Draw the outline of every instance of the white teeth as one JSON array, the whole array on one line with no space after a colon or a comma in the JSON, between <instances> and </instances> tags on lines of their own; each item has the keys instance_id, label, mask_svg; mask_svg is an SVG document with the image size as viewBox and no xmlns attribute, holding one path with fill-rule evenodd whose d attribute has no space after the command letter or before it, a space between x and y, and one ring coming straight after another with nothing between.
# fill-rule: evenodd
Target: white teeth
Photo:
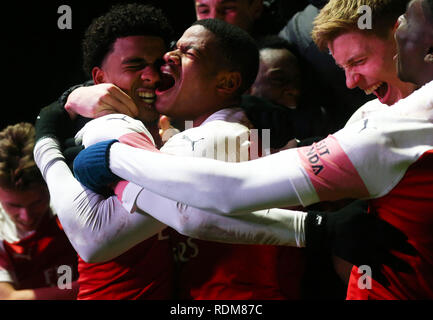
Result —
<instances>
[{"instance_id":1,"label":"white teeth","mask_svg":"<svg viewBox=\"0 0 433 320\"><path fill-rule=\"evenodd\" d=\"M372 94L372 93L380 87L383 83L383 82L380 83L375 85L371 87L364 90L364 92L368 95Z\"/></svg>"},{"instance_id":2,"label":"white teeth","mask_svg":"<svg viewBox=\"0 0 433 320\"><path fill-rule=\"evenodd\" d=\"M149 104L153 104L155 101L155 99L142 99L145 103Z\"/></svg>"},{"instance_id":3,"label":"white teeth","mask_svg":"<svg viewBox=\"0 0 433 320\"><path fill-rule=\"evenodd\" d=\"M155 94L154 93L146 92L138 92L138 96L141 98L148 99L153 99L155 98Z\"/></svg>"}]
</instances>

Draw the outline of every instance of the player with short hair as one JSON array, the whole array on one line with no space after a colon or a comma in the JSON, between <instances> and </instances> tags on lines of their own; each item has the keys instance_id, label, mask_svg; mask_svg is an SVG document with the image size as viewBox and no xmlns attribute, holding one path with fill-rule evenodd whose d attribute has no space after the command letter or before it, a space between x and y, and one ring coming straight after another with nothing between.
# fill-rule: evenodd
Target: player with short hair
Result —
<instances>
[{"instance_id":1,"label":"player with short hair","mask_svg":"<svg viewBox=\"0 0 433 320\"><path fill-rule=\"evenodd\" d=\"M0 132L0 300L40 300L75 299L78 291L77 276L77 259L76 254L63 231L57 217L50 207L50 196L46 185L34 161L32 154L35 140L35 129L31 123L18 123L7 127Z\"/></svg>"},{"instance_id":2,"label":"player with short hair","mask_svg":"<svg viewBox=\"0 0 433 320\"><path fill-rule=\"evenodd\" d=\"M108 144L104 142L90 147L79 156L84 160L97 149L110 159L103 172L110 178L113 173L148 189L137 191L125 200L149 212L151 206L146 200L153 197L152 192L201 209L221 214L240 214L255 210L278 206L307 205L320 201L329 201L350 197L370 199L370 209L382 219L402 231L416 250L415 258L399 251L392 254L408 263L413 268L413 272L405 273L385 265L382 269L387 284L377 282L374 273L372 289L364 290L358 286L359 275L353 269L347 299L424 299L433 297L432 263L433 259L432 218L432 197L433 175L431 170L433 158L433 78L431 52L433 45L433 22L429 0L412 0L404 17L410 21L407 25L401 24L396 34L399 44L399 53L414 48L410 43L416 43L421 50L416 65L421 72L412 74L407 66L410 62L397 55L400 75L410 77L419 89L389 108L369 114L363 119L354 122L338 132L313 146L284 151L267 157L243 163L229 164L208 159L195 159L176 157L132 148L112 141ZM311 215L301 212L280 212L280 218L273 208L263 215L274 215L276 224L284 222L292 234L259 232L250 227L251 238L258 242L277 240L301 242L316 228L327 234L327 215ZM218 223L201 215L196 211L196 221L187 221L201 236L214 231ZM238 239L245 230L234 226L221 229L227 231L219 236L227 241ZM89 136L96 140L99 133L88 131ZM89 168L103 168L96 161ZM89 174L84 169L81 178L85 180ZM414 28L412 33L405 31L408 26ZM424 32L415 32L419 28Z\"/></svg>"}]
</instances>

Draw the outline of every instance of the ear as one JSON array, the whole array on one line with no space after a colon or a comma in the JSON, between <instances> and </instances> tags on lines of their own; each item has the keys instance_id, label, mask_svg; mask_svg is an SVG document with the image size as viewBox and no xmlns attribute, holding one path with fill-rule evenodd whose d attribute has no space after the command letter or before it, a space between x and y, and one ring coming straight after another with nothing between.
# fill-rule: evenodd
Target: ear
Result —
<instances>
[{"instance_id":1,"label":"ear","mask_svg":"<svg viewBox=\"0 0 433 320\"><path fill-rule=\"evenodd\" d=\"M257 20L261 15L263 11L263 0L252 0L250 9L251 9L252 16L254 20Z\"/></svg>"},{"instance_id":2,"label":"ear","mask_svg":"<svg viewBox=\"0 0 433 320\"><path fill-rule=\"evenodd\" d=\"M95 84L105 83L105 73L102 69L98 67L94 67L92 70L92 77Z\"/></svg>"},{"instance_id":3,"label":"ear","mask_svg":"<svg viewBox=\"0 0 433 320\"><path fill-rule=\"evenodd\" d=\"M424 58L424 62L429 63L433 63L433 47L431 47L428 52Z\"/></svg>"},{"instance_id":4,"label":"ear","mask_svg":"<svg viewBox=\"0 0 433 320\"><path fill-rule=\"evenodd\" d=\"M242 78L240 73L236 71L231 72L227 71L225 71L220 73L217 77L217 91L222 94L228 95L232 95L233 94L238 90L241 85L242 81Z\"/></svg>"}]
</instances>

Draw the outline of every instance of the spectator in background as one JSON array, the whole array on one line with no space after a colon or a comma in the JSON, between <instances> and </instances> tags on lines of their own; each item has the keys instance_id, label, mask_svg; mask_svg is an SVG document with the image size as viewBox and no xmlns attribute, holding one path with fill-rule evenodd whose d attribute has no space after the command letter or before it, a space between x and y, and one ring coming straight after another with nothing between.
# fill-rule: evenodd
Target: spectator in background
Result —
<instances>
[{"instance_id":1,"label":"spectator in background","mask_svg":"<svg viewBox=\"0 0 433 320\"><path fill-rule=\"evenodd\" d=\"M218 19L226 21L227 23L235 25L247 31L255 38L271 34L277 34L284 24L283 18L280 11L280 7L278 1L272 0L271 1L263 0L194 0L196 16L197 20L206 19Z\"/></svg>"},{"instance_id":2,"label":"spectator in background","mask_svg":"<svg viewBox=\"0 0 433 320\"><path fill-rule=\"evenodd\" d=\"M50 198L48 189L33 159L33 148L35 141L35 129L30 123L19 123L6 127L0 134L0 299L27 300L75 299L79 288L76 281L77 273L77 256L63 231L57 218L50 208ZM59 284L65 287L60 289Z\"/></svg>"},{"instance_id":3,"label":"spectator in background","mask_svg":"<svg viewBox=\"0 0 433 320\"><path fill-rule=\"evenodd\" d=\"M311 135L324 135L342 128L353 113L361 106L373 98L367 96L360 90L349 90L345 84L345 77L344 72L337 67L331 55L319 50L312 39L311 34L313 27L313 21L327 1L323 1L309 1L313 4L308 5L305 9L295 14L279 32L279 36L287 40L293 47L303 66L304 74L306 78L307 90L310 98L310 102L306 107L307 111L305 114L315 126L321 129Z\"/></svg>"},{"instance_id":4,"label":"spectator in background","mask_svg":"<svg viewBox=\"0 0 433 320\"><path fill-rule=\"evenodd\" d=\"M299 62L292 52L290 44L285 40L277 36L268 36L259 40L258 45L260 52L260 65L257 77L250 91L251 95L262 97L278 105L291 109L295 109L299 103L301 92L301 72Z\"/></svg>"},{"instance_id":5,"label":"spectator in background","mask_svg":"<svg viewBox=\"0 0 433 320\"><path fill-rule=\"evenodd\" d=\"M209 18L223 20L228 23L240 27L245 30L257 40L267 36L276 35L283 25L281 8L284 12L291 11L287 8L297 7L300 4L294 5L284 6L278 1L248 0L232 0L228 1L216 0L196 0L195 7L197 20ZM322 135L324 131L317 128L319 125L323 125L323 121L313 122L308 115L308 111L300 110L293 112L282 109L277 105L275 101L269 101L268 97L264 96L256 91L253 96L244 96L242 100L241 105L254 127L260 130L265 129L270 129L270 141L272 150L279 149L287 145L295 136L295 131L292 124L293 114L295 113L299 121L297 121L297 138L303 138L314 136Z\"/></svg>"}]
</instances>

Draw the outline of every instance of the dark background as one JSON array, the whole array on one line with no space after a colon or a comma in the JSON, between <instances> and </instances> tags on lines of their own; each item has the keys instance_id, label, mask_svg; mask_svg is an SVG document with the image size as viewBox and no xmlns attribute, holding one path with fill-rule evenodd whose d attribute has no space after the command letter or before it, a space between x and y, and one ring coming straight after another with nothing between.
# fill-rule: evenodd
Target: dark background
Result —
<instances>
[{"instance_id":1,"label":"dark background","mask_svg":"<svg viewBox=\"0 0 433 320\"><path fill-rule=\"evenodd\" d=\"M93 19L107 11L114 4L134 1L89 1L16 1L2 6L1 10L2 48L3 71L2 76L3 80L1 97L2 113L0 125L1 130L7 125L22 121L34 122L40 108L50 103L56 99L69 87L87 80L81 69L81 39L86 29ZM141 0L142 3L151 3L163 9L175 29L178 37L195 19L193 0ZM57 13L60 5L69 5L72 10L72 30L60 30L57 26L57 22L61 14ZM306 0L281 0L289 15L304 7Z\"/></svg>"}]
</instances>

